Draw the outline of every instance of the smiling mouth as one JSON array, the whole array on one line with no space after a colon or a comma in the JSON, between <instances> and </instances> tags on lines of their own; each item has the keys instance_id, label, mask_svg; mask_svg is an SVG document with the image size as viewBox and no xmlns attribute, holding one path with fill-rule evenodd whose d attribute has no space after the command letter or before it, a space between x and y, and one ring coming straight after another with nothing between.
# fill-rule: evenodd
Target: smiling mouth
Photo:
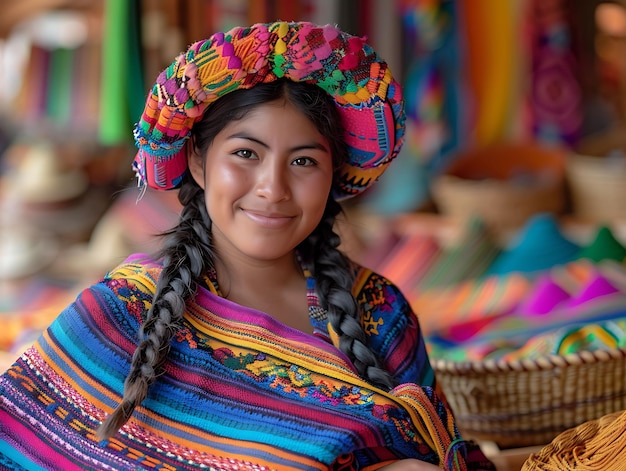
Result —
<instances>
[{"instance_id":1,"label":"smiling mouth","mask_svg":"<svg viewBox=\"0 0 626 471\"><path fill-rule=\"evenodd\" d=\"M280 228L288 224L293 220L293 216L289 216L281 214L273 213L269 213L259 212L251 210L242 209L243 213L251 220L257 224L269 228Z\"/></svg>"}]
</instances>

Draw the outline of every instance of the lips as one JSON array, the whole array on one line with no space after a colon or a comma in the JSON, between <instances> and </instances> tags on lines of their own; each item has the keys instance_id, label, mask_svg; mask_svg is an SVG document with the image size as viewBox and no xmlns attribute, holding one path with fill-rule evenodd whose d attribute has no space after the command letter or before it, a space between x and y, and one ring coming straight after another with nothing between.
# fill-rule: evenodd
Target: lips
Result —
<instances>
[{"instance_id":1,"label":"lips","mask_svg":"<svg viewBox=\"0 0 626 471\"><path fill-rule=\"evenodd\" d=\"M242 211L250 220L259 225L268 228L281 228L289 224L294 218L294 216L287 215L282 213L262 211L249 209L242 209Z\"/></svg>"}]
</instances>

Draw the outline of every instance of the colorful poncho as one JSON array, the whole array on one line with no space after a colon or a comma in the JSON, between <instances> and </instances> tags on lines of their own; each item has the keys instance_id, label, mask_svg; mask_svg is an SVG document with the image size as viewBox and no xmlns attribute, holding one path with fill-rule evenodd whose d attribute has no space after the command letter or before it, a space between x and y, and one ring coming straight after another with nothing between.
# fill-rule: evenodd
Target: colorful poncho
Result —
<instances>
[{"instance_id":1,"label":"colorful poncho","mask_svg":"<svg viewBox=\"0 0 626 471\"><path fill-rule=\"evenodd\" d=\"M440 464L447 469L493 469L478 448L460 438L446 404L435 391L434 379L416 318L396 286L365 268L359 271L354 291L365 312L362 322L375 349L402 384L390 392L379 390L361 379L348 359L335 347L321 328L324 312L310 307L316 334L306 334L283 325L266 314L234 304L201 287L185 313L184 326L174 338L164 373L152 386L146 399L136 410L130 421L111 439L98 442L93 431L120 401L142 319L150 305L161 268L157 262L136 255L79 295L76 301L66 308L28 351L0 379L0 469L115 470L156 469L160 470L325 469L374 469L387 462L410 457Z\"/></svg>"}]
</instances>

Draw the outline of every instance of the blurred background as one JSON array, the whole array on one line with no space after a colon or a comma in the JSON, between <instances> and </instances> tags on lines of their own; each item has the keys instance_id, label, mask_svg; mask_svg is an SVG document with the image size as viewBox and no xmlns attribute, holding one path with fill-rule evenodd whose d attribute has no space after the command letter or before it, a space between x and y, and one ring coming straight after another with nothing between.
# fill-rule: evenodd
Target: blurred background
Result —
<instances>
[{"instance_id":1,"label":"blurred background","mask_svg":"<svg viewBox=\"0 0 626 471\"><path fill-rule=\"evenodd\" d=\"M613 311L626 313L624 259L626 255L626 132L626 10L623 1L601 0L0 0L0 311L0 359L8 364L84 288L136 251L150 252L158 248L157 234L175 223L179 209L175 192L139 194L130 165L135 153L131 128L139 118L149 90L158 73L192 42L233 26L280 19L335 23L353 34L366 36L404 86L407 120L406 144L395 162L372 190L345 205L345 214L337 225L346 251L358 261L373 267L399 285L420 317L433 357L484 360L484 352L467 347L469 338L493 320L521 308L533 311L543 299L546 275L570 298L598 272L611 287L595 294L620 293ZM551 298L543 313L559 307L564 298ZM464 336L452 331L454 325L464 325ZM590 320L602 308L585 310Z\"/></svg>"}]
</instances>

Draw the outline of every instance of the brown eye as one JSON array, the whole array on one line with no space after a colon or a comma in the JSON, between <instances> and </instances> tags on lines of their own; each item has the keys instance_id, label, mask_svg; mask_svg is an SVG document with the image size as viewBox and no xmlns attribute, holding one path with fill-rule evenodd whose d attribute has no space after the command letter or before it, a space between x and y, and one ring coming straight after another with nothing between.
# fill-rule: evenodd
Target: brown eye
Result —
<instances>
[{"instance_id":1,"label":"brown eye","mask_svg":"<svg viewBox=\"0 0 626 471\"><path fill-rule=\"evenodd\" d=\"M308 166L315 165L316 163L313 159L306 157L299 157L301 158L296 158L292 163L293 165L300 166Z\"/></svg>"},{"instance_id":2,"label":"brown eye","mask_svg":"<svg viewBox=\"0 0 626 471\"><path fill-rule=\"evenodd\" d=\"M255 156L254 152L248 149L243 149L236 151L234 154L242 158L247 159L251 159L255 158Z\"/></svg>"}]
</instances>

